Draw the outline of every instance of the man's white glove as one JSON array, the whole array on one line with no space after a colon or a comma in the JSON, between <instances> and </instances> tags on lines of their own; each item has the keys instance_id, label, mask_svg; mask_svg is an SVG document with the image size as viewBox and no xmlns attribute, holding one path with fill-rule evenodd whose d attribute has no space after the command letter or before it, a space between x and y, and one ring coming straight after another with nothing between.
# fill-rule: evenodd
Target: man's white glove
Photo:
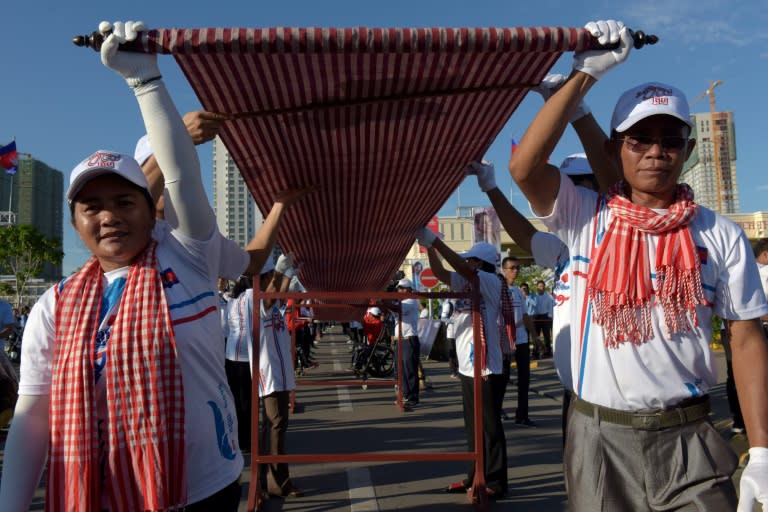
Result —
<instances>
[{"instance_id":1,"label":"man's white glove","mask_svg":"<svg viewBox=\"0 0 768 512\"><path fill-rule=\"evenodd\" d=\"M608 70L627 59L633 45L633 40L629 31L622 22L609 20L605 21L596 21L587 23L584 28L597 38L598 43L602 45L619 44L616 49L600 49L578 52L574 54L573 69L586 73L599 80Z\"/></svg>"},{"instance_id":2,"label":"man's white glove","mask_svg":"<svg viewBox=\"0 0 768 512\"><path fill-rule=\"evenodd\" d=\"M482 192L487 192L497 187L495 179L495 171L493 163L483 160L481 162L473 161L465 168L466 175L475 175L477 179L478 185Z\"/></svg>"},{"instance_id":3,"label":"man's white glove","mask_svg":"<svg viewBox=\"0 0 768 512\"><path fill-rule=\"evenodd\" d=\"M564 83L567 79L566 75L558 74L548 74L539 85L531 88L540 94L546 102ZM572 123L591 113L590 109L582 100L579 104L576 110L569 120Z\"/></svg>"},{"instance_id":4,"label":"man's white glove","mask_svg":"<svg viewBox=\"0 0 768 512\"><path fill-rule=\"evenodd\" d=\"M422 227L417 230L416 234L416 238L419 244L420 245L426 248L431 248L433 244L437 237L436 233L426 227Z\"/></svg>"},{"instance_id":5,"label":"man's white glove","mask_svg":"<svg viewBox=\"0 0 768 512\"><path fill-rule=\"evenodd\" d=\"M135 88L144 84L161 78L156 55L152 53L147 53L120 51L118 47L122 43L135 40L139 32L147 29L142 21L135 22L131 21L123 22L116 21L113 25L103 20L99 25L99 32L107 35L101 47L101 59L103 64L120 74L127 82L130 87Z\"/></svg>"},{"instance_id":6,"label":"man's white glove","mask_svg":"<svg viewBox=\"0 0 768 512\"><path fill-rule=\"evenodd\" d=\"M754 447L749 449L749 462L741 475L740 484L740 494L737 512L751 512L755 501L762 503L762 510L768 510L768 448L762 447Z\"/></svg>"},{"instance_id":7,"label":"man's white glove","mask_svg":"<svg viewBox=\"0 0 768 512\"><path fill-rule=\"evenodd\" d=\"M296 269L294 267L294 256L291 252L288 255L282 254L279 257L275 265L275 271L291 279L296 273Z\"/></svg>"}]
</instances>

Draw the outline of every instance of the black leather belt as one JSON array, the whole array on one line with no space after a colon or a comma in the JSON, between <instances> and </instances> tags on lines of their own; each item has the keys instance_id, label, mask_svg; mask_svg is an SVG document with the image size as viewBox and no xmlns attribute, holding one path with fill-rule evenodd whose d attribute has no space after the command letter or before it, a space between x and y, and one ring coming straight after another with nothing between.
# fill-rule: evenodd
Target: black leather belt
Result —
<instances>
[{"instance_id":1,"label":"black leather belt","mask_svg":"<svg viewBox=\"0 0 768 512\"><path fill-rule=\"evenodd\" d=\"M709 398L707 395L686 400L674 407L663 409L632 411L624 411L601 406L583 400L572 394L572 406L579 412L587 416L597 418L601 421L631 427L637 430L660 430L672 427L684 425L707 417L711 410Z\"/></svg>"}]
</instances>

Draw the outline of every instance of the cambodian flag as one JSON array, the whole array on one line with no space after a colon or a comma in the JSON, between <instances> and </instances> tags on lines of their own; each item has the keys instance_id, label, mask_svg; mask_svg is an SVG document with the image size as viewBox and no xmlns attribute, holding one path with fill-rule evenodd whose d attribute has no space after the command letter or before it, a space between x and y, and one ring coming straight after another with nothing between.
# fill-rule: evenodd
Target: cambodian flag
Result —
<instances>
[{"instance_id":1,"label":"cambodian flag","mask_svg":"<svg viewBox=\"0 0 768 512\"><path fill-rule=\"evenodd\" d=\"M15 140L4 146L0 147L0 166L6 169L7 174L15 174L17 169L18 155Z\"/></svg>"},{"instance_id":2,"label":"cambodian flag","mask_svg":"<svg viewBox=\"0 0 768 512\"><path fill-rule=\"evenodd\" d=\"M514 153L516 150L518 145L517 141L513 138L511 140L511 156L515 154Z\"/></svg>"}]
</instances>

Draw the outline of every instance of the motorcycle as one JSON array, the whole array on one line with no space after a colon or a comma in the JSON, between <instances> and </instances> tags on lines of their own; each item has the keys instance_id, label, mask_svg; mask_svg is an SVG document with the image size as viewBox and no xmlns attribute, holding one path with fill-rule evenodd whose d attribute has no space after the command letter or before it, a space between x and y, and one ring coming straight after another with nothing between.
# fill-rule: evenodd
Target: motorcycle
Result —
<instances>
[{"instance_id":1,"label":"motorcycle","mask_svg":"<svg viewBox=\"0 0 768 512\"><path fill-rule=\"evenodd\" d=\"M390 376L394 370L394 352L384 336L385 330L382 330L382 333L372 347L364 341L357 343L353 351L351 365L356 375L363 378L367 375L378 378L384 378Z\"/></svg>"}]
</instances>

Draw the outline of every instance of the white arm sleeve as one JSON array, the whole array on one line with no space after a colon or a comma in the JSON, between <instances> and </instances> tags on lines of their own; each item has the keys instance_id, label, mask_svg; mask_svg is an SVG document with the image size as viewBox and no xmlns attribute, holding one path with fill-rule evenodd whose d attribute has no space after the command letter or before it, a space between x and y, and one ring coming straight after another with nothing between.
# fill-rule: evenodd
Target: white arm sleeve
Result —
<instances>
[{"instance_id":1,"label":"white arm sleeve","mask_svg":"<svg viewBox=\"0 0 768 512\"><path fill-rule=\"evenodd\" d=\"M21 512L29 510L30 505L46 462L48 445L49 419L48 415L49 395L19 395L4 452L2 478L0 482L0 500L3 510L10 512Z\"/></svg>"},{"instance_id":2,"label":"white arm sleeve","mask_svg":"<svg viewBox=\"0 0 768 512\"><path fill-rule=\"evenodd\" d=\"M164 177L166 189L176 215L173 221L172 228L195 240L209 240L215 226L215 217L204 189L200 172L200 162L193 142L162 80L135 88L135 92L155 157Z\"/></svg>"}]
</instances>

